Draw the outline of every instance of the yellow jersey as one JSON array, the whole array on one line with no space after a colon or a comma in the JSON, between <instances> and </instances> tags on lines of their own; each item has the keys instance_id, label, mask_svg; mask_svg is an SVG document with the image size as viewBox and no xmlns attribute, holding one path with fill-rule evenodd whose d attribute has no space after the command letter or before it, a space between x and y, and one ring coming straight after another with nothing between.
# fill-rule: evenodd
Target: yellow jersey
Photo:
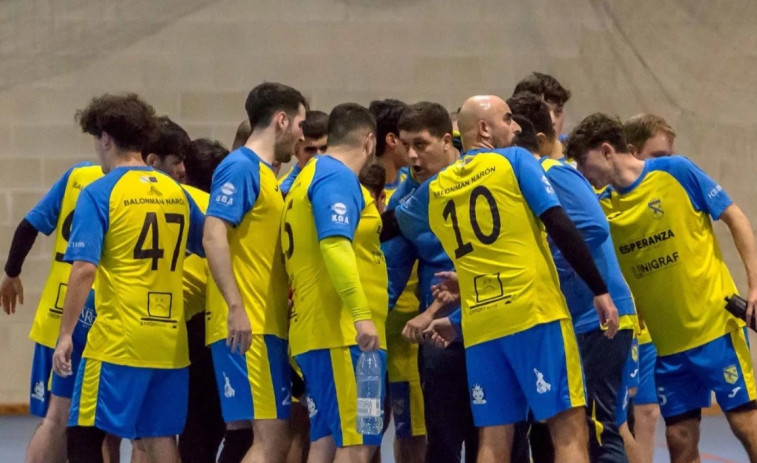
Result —
<instances>
[{"instance_id":1,"label":"yellow jersey","mask_svg":"<svg viewBox=\"0 0 757 463\"><path fill-rule=\"evenodd\" d=\"M660 356L670 355L700 346L725 334L735 325L744 326L743 322L730 315L724 308L724 298L738 292L727 268L714 233L710 217L717 219L732 202L723 189L690 161L681 155L647 160L640 176L632 185L622 189L608 188L600 199L607 215L621 269L634 295L639 313L648 328Z\"/></svg>"},{"instance_id":2,"label":"yellow jersey","mask_svg":"<svg viewBox=\"0 0 757 463\"><path fill-rule=\"evenodd\" d=\"M283 260L280 236L278 232L284 202L272 167L259 158L252 150L243 146L229 154L218 166L214 172L207 215L219 218L233 225L227 235L234 274L254 335L274 335L282 339L287 339L288 321L288 282ZM208 285L208 296L206 312L206 343L210 344L227 337L228 306L212 276Z\"/></svg>"},{"instance_id":3,"label":"yellow jersey","mask_svg":"<svg viewBox=\"0 0 757 463\"><path fill-rule=\"evenodd\" d=\"M202 237L203 215L181 186L167 175L145 166L141 167L118 167L85 188L81 193L75 209L71 235L64 259L69 262L82 261L97 265L95 302L97 317L89 333L83 357L133 367L174 369L189 365L182 282L183 264L187 248L202 254Z\"/></svg>"},{"instance_id":4,"label":"yellow jersey","mask_svg":"<svg viewBox=\"0 0 757 463\"><path fill-rule=\"evenodd\" d=\"M335 236L342 236L352 240L360 280L369 304L373 321L379 333L381 348L386 348L385 323L388 308L387 287L388 283L385 259L380 247L381 218L369 192L359 184L357 176L341 162L325 154L314 158L303 168L287 196L281 227L287 271L292 285L294 306L290 329L290 344L292 356L313 350L356 345L356 331L348 308L344 306L332 284L320 250L320 240Z\"/></svg>"},{"instance_id":5,"label":"yellow jersey","mask_svg":"<svg viewBox=\"0 0 757 463\"><path fill-rule=\"evenodd\" d=\"M39 231L49 236L55 230L55 240L49 274L43 289L29 336L34 342L52 348L56 347L71 265L63 259L70 235L76 203L82 189L104 175L101 166L86 162L82 162L73 166L63 175L33 209L27 214L26 219Z\"/></svg>"},{"instance_id":6,"label":"yellow jersey","mask_svg":"<svg viewBox=\"0 0 757 463\"><path fill-rule=\"evenodd\" d=\"M471 151L425 183L403 204L394 211L401 229L419 233L428 228L437 236L457 271L461 291L462 329L465 346L471 346L526 330L536 325L570 317L565 300L560 290L558 276L538 217L547 210L560 204L541 167L531 154L522 148Z\"/></svg>"}]
</instances>

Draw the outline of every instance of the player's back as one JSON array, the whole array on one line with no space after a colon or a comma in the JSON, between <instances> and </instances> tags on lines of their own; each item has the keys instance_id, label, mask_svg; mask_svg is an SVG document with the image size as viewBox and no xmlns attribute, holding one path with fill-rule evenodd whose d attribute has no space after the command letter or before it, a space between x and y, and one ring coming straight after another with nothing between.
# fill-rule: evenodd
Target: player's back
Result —
<instances>
[{"instance_id":1,"label":"player's back","mask_svg":"<svg viewBox=\"0 0 757 463\"><path fill-rule=\"evenodd\" d=\"M349 220L346 209L351 206L340 203L328 205L312 203L310 199L311 187L318 182L329 182L329 177L338 175L350 180L348 184L333 182L335 187L355 190L360 216L352 241L359 273L382 344L385 348L384 327L388 301L386 294L387 283L386 266L379 242L381 220L378 211L354 174L344 172L347 167L327 155L312 159L299 174L287 196L281 228L286 265L293 291L294 310L290 322L290 344L293 356L312 350L355 345L356 331L349 311L343 304L331 281L320 250L320 238L313 214L324 213L324 207L329 209L330 220L336 223Z\"/></svg>"},{"instance_id":2,"label":"player's back","mask_svg":"<svg viewBox=\"0 0 757 463\"><path fill-rule=\"evenodd\" d=\"M30 334L31 339L38 343L52 348L56 346L71 265L63 260L71 230L75 206L82 189L94 181L103 176L102 167L88 162L82 162L69 169L51 189L34 209L27 214L27 220L38 230L48 235L55 231L53 254L49 273L40 300Z\"/></svg>"},{"instance_id":3,"label":"player's back","mask_svg":"<svg viewBox=\"0 0 757 463\"><path fill-rule=\"evenodd\" d=\"M91 202L92 217L80 217L91 220L91 224L74 223L74 227L92 227L100 230L101 236L98 271L95 283L98 316L90 332L84 357L127 366L158 368L178 368L188 365L186 329L182 289L182 278L191 210L187 193L170 177L149 167L119 167L85 189L79 202L80 209L83 201ZM77 235L85 239L68 244L72 260L91 260L76 249L96 248L83 233Z\"/></svg>"},{"instance_id":4,"label":"player's back","mask_svg":"<svg viewBox=\"0 0 757 463\"><path fill-rule=\"evenodd\" d=\"M428 197L428 219L431 227L452 259L459 277L462 295L464 340L468 346L524 330L538 324L569 317L559 286L557 275L537 214L557 204L556 198L544 200L534 193L528 202L523 189L552 191L538 164L527 151L517 148L501 150L485 150L470 152L430 180L425 193ZM535 166L542 175L532 175Z\"/></svg>"}]
</instances>

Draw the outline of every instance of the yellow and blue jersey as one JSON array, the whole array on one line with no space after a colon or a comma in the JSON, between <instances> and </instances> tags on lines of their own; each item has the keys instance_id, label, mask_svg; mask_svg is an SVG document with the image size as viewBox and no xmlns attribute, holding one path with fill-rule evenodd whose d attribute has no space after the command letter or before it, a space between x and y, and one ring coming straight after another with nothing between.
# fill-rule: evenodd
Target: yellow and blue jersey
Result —
<instances>
[{"instance_id":1,"label":"yellow and blue jersey","mask_svg":"<svg viewBox=\"0 0 757 463\"><path fill-rule=\"evenodd\" d=\"M591 185L579 172L564 160L555 160L544 157L540 161L548 179L560 201L562 208L580 231L598 269L618 310L621 329L633 329L637 325L635 308L633 298L619 266L607 220ZM600 329L600 321L593 304L594 294L588 286L575 271L552 240L547 238L560 280L560 285L573 319L574 331L579 334Z\"/></svg>"},{"instance_id":2,"label":"yellow and blue jersey","mask_svg":"<svg viewBox=\"0 0 757 463\"><path fill-rule=\"evenodd\" d=\"M336 348L356 345L356 333L349 309L344 306L331 281L322 256L319 241L331 237L343 237L351 240L355 253L360 280L369 304L373 321L379 333L381 347L385 349L385 321L387 313L387 273L385 260L379 244L381 218L370 194L360 184L356 175L342 163L327 155L312 158L295 181L287 197L281 227L286 266L293 290L294 311L291 316L290 335L291 353L295 356L312 350Z\"/></svg>"},{"instance_id":3,"label":"yellow and blue jersey","mask_svg":"<svg viewBox=\"0 0 757 463\"><path fill-rule=\"evenodd\" d=\"M209 277L209 272L207 260L195 254L190 254L185 257L183 272L183 283L184 291L183 291L186 319L189 320L196 315L205 311L207 282ZM187 185L181 185L191 197L203 213L207 210L209 199L209 194L203 190Z\"/></svg>"},{"instance_id":4,"label":"yellow and blue jersey","mask_svg":"<svg viewBox=\"0 0 757 463\"><path fill-rule=\"evenodd\" d=\"M395 212L400 227L430 228L438 238L457 271L461 292L463 338L467 347L526 330L533 326L571 317L560 289L557 273L538 217L547 210L561 205L542 168L530 153L520 147L503 149L471 151L425 183Z\"/></svg>"},{"instance_id":5,"label":"yellow and blue jersey","mask_svg":"<svg viewBox=\"0 0 757 463\"><path fill-rule=\"evenodd\" d=\"M284 203L272 167L247 147L241 147L230 154L221 162L214 172L207 215L221 219L233 225L227 235L234 274L254 335L274 335L282 339L287 339L288 319L288 292L287 277L283 262L280 236L277 232ZM208 296L206 316L206 341L209 345L227 336L228 307L215 281L211 278L208 285Z\"/></svg>"},{"instance_id":6,"label":"yellow and blue jersey","mask_svg":"<svg viewBox=\"0 0 757 463\"><path fill-rule=\"evenodd\" d=\"M409 167L406 166L399 169L397 174L397 178L394 182L385 184L384 188L386 205L388 206L392 196L398 188L401 183L405 181L406 178L410 177Z\"/></svg>"},{"instance_id":7,"label":"yellow and blue jersey","mask_svg":"<svg viewBox=\"0 0 757 463\"><path fill-rule=\"evenodd\" d=\"M124 366L147 368L182 368L189 364L183 296L182 271L186 249L203 255L202 240L203 214L179 184L165 174L146 167L118 167L85 188L77 201L69 243L64 258L66 262L83 261L97 265L95 303L98 315L89 333L83 357Z\"/></svg>"},{"instance_id":8,"label":"yellow and blue jersey","mask_svg":"<svg viewBox=\"0 0 757 463\"><path fill-rule=\"evenodd\" d=\"M292 185L302 169L300 167L298 162L295 162L287 173L278 182L280 190L282 195L286 196L291 188Z\"/></svg>"},{"instance_id":9,"label":"yellow and blue jersey","mask_svg":"<svg viewBox=\"0 0 757 463\"><path fill-rule=\"evenodd\" d=\"M608 188L601 197L601 203L607 215L621 268L634 295L640 316L644 319L660 356L670 355L701 346L744 324L723 309L723 298L738 292L726 265L713 230L710 217L717 220L732 202L724 189L684 156L672 156L646 160L640 177L625 189Z\"/></svg>"},{"instance_id":10,"label":"yellow and blue jersey","mask_svg":"<svg viewBox=\"0 0 757 463\"><path fill-rule=\"evenodd\" d=\"M26 216L26 220L40 232L49 235L55 231L55 240L49 274L42 292L29 337L37 343L53 349L56 346L71 265L63 259L69 239L76 204L80 193L84 187L103 176L102 168L89 162L82 162L71 167L64 174ZM88 317L93 317L91 312Z\"/></svg>"}]
</instances>

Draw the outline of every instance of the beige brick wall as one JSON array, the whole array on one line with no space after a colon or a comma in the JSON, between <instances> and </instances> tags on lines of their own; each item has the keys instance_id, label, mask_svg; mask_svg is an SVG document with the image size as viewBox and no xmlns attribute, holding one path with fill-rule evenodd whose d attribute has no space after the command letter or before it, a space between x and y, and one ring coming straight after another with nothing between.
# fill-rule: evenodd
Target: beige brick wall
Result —
<instances>
[{"instance_id":1,"label":"beige brick wall","mask_svg":"<svg viewBox=\"0 0 757 463\"><path fill-rule=\"evenodd\" d=\"M566 110L568 128L588 113L601 110L627 117L642 110L659 112L679 131L678 146L724 185L751 218L757 221L754 178L757 161L757 96L753 77L757 70L757 3L745 1L731 2L726 10L717 3L644 0L633 2L594 2L586 0L535 0L530 2L427 0L160 0L11 0L0 11L0 256L5 254L15 225L50 185L74 161L93 158L91 140L78 132L72 117L96 93L134 90L186 127L193 136L215 137L230 145L237 123L244 117L243 104L247 90L263 80L280 80L302 89L317 110L348 100L365 103L374 98L431 99L455 108L470 94L492 92L507 96L519 78L536 69L554 74L575 93ZM26 401L31 345L26 336L47 267L51 246L50 239L40 238L23 271L27 302L15 317L0 316L0 403ZM743 291L744 273L724 226L717 226L727 258Z\"/></svg>"}]
</instances>

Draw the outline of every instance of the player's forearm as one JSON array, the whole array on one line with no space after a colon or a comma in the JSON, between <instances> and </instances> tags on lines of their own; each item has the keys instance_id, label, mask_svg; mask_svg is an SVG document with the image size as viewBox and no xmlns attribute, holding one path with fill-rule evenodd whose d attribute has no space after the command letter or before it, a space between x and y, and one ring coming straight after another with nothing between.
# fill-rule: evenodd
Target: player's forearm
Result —
<instances>
[{"instance_id":1,"label":"player's forearm","mask_svg":"<svg viewBox=\"0 0 757 463\"><path fill-rule=\"evenodd\" d=\"M359 278L356 258L350 241L343 237L329 237L320 241L320 248L327 271L334 287L343 303L347 307L354 322L372 319L366 296Z\"/></svg>"},{"instance_id":2,"label":"player's forearm","mask_svg":"<svg viewBox=\"0 0 757 463\"><path fill-rule=\"evenodd\" d=\"M435 319L443 317L447 315L452 312L452 306L445 304L435 298L430 306L426 308L425 312Z\"/></svg>"},{"instance_id":3,"label":"player's forearm","mask_svg":"<svg viewBox=\"0 0 757 463\"><path fill-rule=\"evenodd\" d=\"M73 261L72 268L68 282L67 292L64 305L60 329L60 336L70 336L73 332L95 279L96 271L96 266L91 263L83 261Z\"/></svg>"},{"instance_id":4,"label":"player's forearm","mask_svg":"<svg viewBox=\"0 0 757 463\"><path fill-rule=\"evenodd\" d=\"M227 231L225 225L221 222L219 227L212 222L218 219L210 217L206 220L205 231L203 241L209 269L211 274L230 310L235 310L243 308L241 297L234 275L230 251L227 238Z\"/></svg>"},{"instance_id":5,"label":"player's forearm","mask_svg":"<svg viewBox=\"0 0 757 463\"><path fill-rule=\"evenodd\" d=\"M28 220L23 219L19 224L15 231L12 241L5 267L5 272L9 277L16 278L21 272L22 266L36 239L38 231Z\"/></svg>"},{"instance_id":6,"label":"player's forearm","mask_svg":"<svg viewBox=\"0 0 757 463\"><path fill-rule=\"evenodd\" d=\"M745 267L750 288L757 288L757 247L751 225L748 219L741 209L733 203L722 213L721 218L728 226L732 235L735 245Z\"/></svg>"}]
</instances>

